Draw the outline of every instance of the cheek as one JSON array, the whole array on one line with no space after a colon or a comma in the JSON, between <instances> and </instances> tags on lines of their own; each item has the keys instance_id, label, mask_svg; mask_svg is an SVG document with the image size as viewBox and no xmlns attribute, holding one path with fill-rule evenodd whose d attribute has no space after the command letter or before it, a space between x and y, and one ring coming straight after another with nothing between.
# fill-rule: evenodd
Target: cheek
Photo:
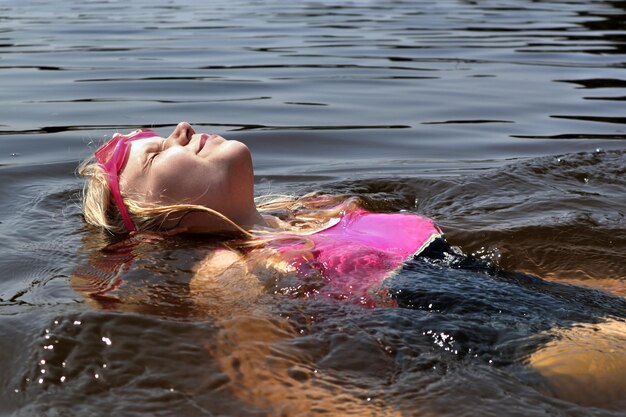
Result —
<instances>
[{"instance_id":1,"label":"cheek","mask_svg":"<svg viewBox=\"0 0 626 417\"><path fill-rule=\"evenodd\" d=\"M170 155L154 164L149 187L153 201L165 204L180 203L184 202L200 204L220 210L228 210L233 206L238 206L248 202L253 196L253 172L251 155L249 149L244 144L234 141L228 141L208 157L200 158L183 152Z\"/></svg>"},{"instance_id":2,"label":"cheek","mask_svg":"<svg viewBox=\"0 0 626 417\"><path fill-rule=\"evenodd\" d=\"M192 196L205 192L210 185L210 179L212 175L212 171L211 167L202 165L201 162L187 155L181 153L168 156L154 165L150 177L149 188L151 193L157 201L164 203L171 203L182 202L188 199Z\"/></svg>"}]
</instances>

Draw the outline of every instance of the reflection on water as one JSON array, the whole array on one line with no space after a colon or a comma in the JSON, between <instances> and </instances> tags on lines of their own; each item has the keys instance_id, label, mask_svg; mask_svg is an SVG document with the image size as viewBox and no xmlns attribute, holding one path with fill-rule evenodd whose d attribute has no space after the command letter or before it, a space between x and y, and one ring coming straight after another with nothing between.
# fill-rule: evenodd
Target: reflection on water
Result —
<instances>
[{"instance_id":1,"label":"reflection on water","mask_svg":"<svg viewBox=\"0 0 626 417\"><path fill-rule=\"evenodd\" d=\"M624 4L610 1L384 2L372 0L302 2L237 0L226 2L21 2L10 0L0 4L0 73L2 80L0 131L0 271L0 381L0 415L304 415L619 415L624 408L626 364L624 360L626 156L624 149ZM245 282L189 281L195 264L216 247L211 240L185 239L111 246L112 238L85 227L78 208L80 181L73 175L78 161L114 132L149 126L163 134L185 118L202 129L245 141L255 154L257 194L323 192L360 197L371 211L415 211L437 219L452 245L497 264L500 272L466 269L420 259L410 262L389 284L400 307L367 309L326 299L305 299L273 293L245 293Z\"/></svg>"}]
</instances>

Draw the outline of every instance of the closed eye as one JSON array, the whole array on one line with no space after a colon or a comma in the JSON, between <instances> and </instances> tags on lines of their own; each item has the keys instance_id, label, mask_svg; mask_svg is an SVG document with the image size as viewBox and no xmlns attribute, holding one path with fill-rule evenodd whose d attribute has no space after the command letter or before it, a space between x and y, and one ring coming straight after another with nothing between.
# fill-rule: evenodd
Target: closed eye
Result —
<instances>
[{"instance_id":1,"label":"closed eye","mask_svg":"<svg viewBox=\"0 0 626 417\"><path fill-rule=\"evenodd\" d=\"M144 167L144 169L147 169L153 162L158 155L163 151L163 147L165 143L165 139L159 143L152 146L148 149L146 150L146 154L147 156L145 160Z\"/></svg>"}]
</instances>

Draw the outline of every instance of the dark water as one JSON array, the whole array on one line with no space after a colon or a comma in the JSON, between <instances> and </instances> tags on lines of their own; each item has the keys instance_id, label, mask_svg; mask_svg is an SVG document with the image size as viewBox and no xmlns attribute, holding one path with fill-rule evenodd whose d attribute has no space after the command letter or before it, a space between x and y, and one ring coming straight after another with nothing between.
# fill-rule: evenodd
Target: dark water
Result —
<instances>
[{"instance_id":1,"label":"dark water","mask_svg":"<svg viewBox=\"0 0 626 417\"><path fill-rule=\"evenodd\" d=\"M0 416L113 415L240 416L291 415L542 415L603 416L624 415L626 391L626 150L626 1L283 1L4 1L0 3ZM81 183L74 173L77 163L114 132L150 126L165 136L180 121L248 143L254 154L258 194L324 192L360 196L371 210L419 212L438 220L453 245L497 263L503 272L495 275L421 260L411 261L390 284L402 308L367 309L323 299L305 300L267 293L251 303L192 292L188 285L190 266L210 249L210 242L178 240L166 243L142 243L132 248L135 261L123 275L127 295L123 302L86 300L71 287L73 274L96 260L122 266L123 255L100 252L110 239L84 226L78 205ZM541 366L553 354L568 372Z\"/></svg>"}]
</instances>

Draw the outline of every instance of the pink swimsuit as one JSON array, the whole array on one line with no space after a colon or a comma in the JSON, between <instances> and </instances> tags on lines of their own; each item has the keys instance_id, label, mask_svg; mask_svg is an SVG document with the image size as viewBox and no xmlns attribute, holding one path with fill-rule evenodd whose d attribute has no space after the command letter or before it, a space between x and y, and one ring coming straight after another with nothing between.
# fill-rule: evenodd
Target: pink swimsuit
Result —
<instances>
[{"instance_id":1,"label":"pink swimsuit","mask_svg":"<svg viewBox=\"0 0 626 417\"><path fill-rule=\"evenodd\" d=\"M293 291L310 295L320 294L339 299L349 299L357 303L372 306L393 303L383 288L383 281L401 267L403 262L418 254L435 239L441 236L441 232L431 219L415 214L395 214L371 213L361 208L347 213L334 224L320 231L305 236L286 234L277 235L268 245L283 254L292 271L296 271L303 284Z\"/></svg>"}]
</instances>

